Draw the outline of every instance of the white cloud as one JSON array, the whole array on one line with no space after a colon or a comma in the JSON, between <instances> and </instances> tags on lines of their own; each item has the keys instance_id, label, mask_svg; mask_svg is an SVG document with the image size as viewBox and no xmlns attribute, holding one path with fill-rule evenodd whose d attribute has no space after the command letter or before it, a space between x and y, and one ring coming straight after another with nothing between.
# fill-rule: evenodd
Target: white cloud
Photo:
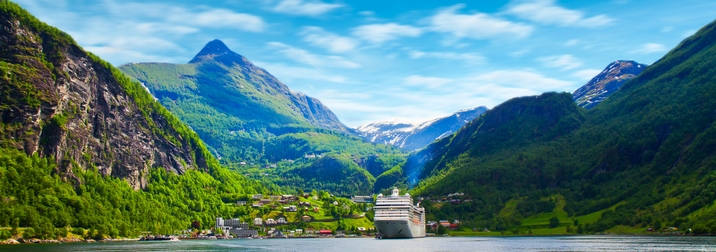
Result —
<instances>
[{"instance_id":1,"label":"white cloud","mask_svg":"<svg viewBox=\"0 0 716 252\"><path fill-rule=\"evenodd\" d=\"M696 30L689 30L685 32L682 35L684 38L689 37L693 35L698 31Z\"/></svg>"},{"instance_id":2,"label":"white cloud","mask_svg":"<svg viewBox=\"0 0 716 252\"><path fill-rule=\"evenodd\" d=\"M331 4L320 1L286 0L282 0L276 5L271 9L276 12L292 15L305 16L319 16L325 13L329 12L338 8L345 7L341 4Z\"/></svg>"},{"instance_id":3,"label":"white cloud","mask_svg":"<svg viewBox=\"0 0 716 252\"><path fill-rule=\"evenodd\" d=\"M568 70L576 68L582 65L583 63L582 61L573 56L568 54L560 55L542 57L538 58L537 61L542 62L544 66L552 68L557 68L563 70Z\"/></svg>"},{"instance_id":4,"label":"white cloud","mask_svg":"<svg viewBox=\"0 0 716 252\"><path fill-rule=\"evenodd\" d=\"M580 43L580 40L578 39L570 39L572 40L568 40L564 45L570 47L570 46L574 46Z\"/></svg>"},{"instance_id":5,"label":"white cloud","mask_svg":"<svg viewBox=\"0 0 716 252\"><path fill-rule=\"evenodd\" d=\"M549 25L585 27L591 28L605 26L612 24L615 20L605 15L599 15L587 17L583 12L569 9L556 5L554 0L529 0L525 1L514 1L508 5L505 13L513 15L523 19L542 24Z\"/></svg>"},{"instance_id":6,"label":"white cloud","mask_svg":"<svg viewBox=\"0 0 716 252\"><path fill-rule=\"evenodd\" d=\"M170 16L166 19L173 22L199 26L206 28L232 28L240 30L255 32L260 32L265 30L266 26L265 22L260 17L248 14L240 13L236 13L232 11L224 9L211 9L202 12L194 13L181 11Z\"/></svg>"},{"instance_id":7,"label":"white cloud","mask_svg":"<svg viewBox=\"0 0 716 252\"><path fill-rule=\"evenodd\" d=\"M572 76L579 79L580 80L588 81L595 77L597 75L603 71L599 69L586 69L584 70L580 70L576 72L575 72L570 76Z\"/></svg>"},{"instance_id":8,"label":"white cloud","mask_svg":"<svg viewBox=\"0 0 716 252\"><path fill-rule=\"evenodd\" d=\"M168 25L181 25L194 27L211 28L224 28L255 32L261 32L265 30L267 26L265 22L261 17L249 14L235 12L231 10L220 8L211 8L203 6L188 8L177 5L159 3L119 2L112 0L105 0L104 7L114 16L126 20L147 19L161 20Z\"/></svg>"},{"instance_id":9,"label":"white cloud","mask_svg":"<svg viewBox=\"0 0 716 252\"><path fill-rule=\"evenodd\" d=\"M661 32L665 33L670 32L674 30L674 27L672 26L666 26L662 28L661 31Z\"/></svg>"},{"instance_id":10,"label":"white cloud","mask_svg":"<svg viewBox=\"0 0 716 252\"><path fill-rule=\"evenodd\" d=\"M346 83L348 79L343 76L329 73L313 68L309 68L290 66L280 63L258 62L253 62L258 66L262 67L283 82L288 83L294 80L302 79L305 80L321 81L335 83Z\"/></svg>"},{"instance_id":11,"label":"white cloud","mask_svg":"<svg viewBox=\"0 0 716 252\"><path fill-rule=\"evenodd\" d=\"M664 45L656 43L648 43L641 45L638 49L634 50L635 53L648 54L667 51L667 49Z\"/></svg>"},{"instance_id":12,"label":"white cloud","mask_svg":"<svg viewBox=\"0 0 716 252\"><path fill-rule=\"evenodd\" d=\"M326 31L319 27L307 26L302 29L302 31L298 33L303 37L303 41L307 42L315 46L321 47L331 52L336 53L340 53L350 51L356 48L360 43L353 38L340 36Z\"/></svg>"},{"instance_id":13,"label":"white cloud","mask_svg":"<svg viewBox=\"0 0 716 252\"><path fill-rule=\"evenodd\" d=\"M431 30L438 32L451 34L458 38L487 39L502 37L513 38L519 39L528 37L535 29L531 26L526 24L513 22L483 13L461 14L456 12L464 7L464 4L458 4L453 6L443 9L433 16L427 18Z\"/></svg>"},{"instance_id":14,"label":"white cloud","mask_svg":"<svg viewBox=\"0 0 716 252\"><path fill-rule=\"evenodd\" d=\"M84 48L95 53L104 59L114 64L143 61L158 61L178 63L187 61L191 57L186 55L195 52L187 52L180 41L190 35L199 36L207 29L225 30L231 32L263 32L268 26L262 18L254 15L236 12L226 9L209 7L202 5L188 5L159 3L127 2L112 0L96 1L79 7L66 1L22 0L20 4L42 20L70 34Z\"/></svg>"},{"instance_id":15,"label":"white cloud","mask_svg":"<svg viewBox=\"0 0 716 252\"><path fill-rule=\"evenodd\" d=\"M397 39L400 37L417 37L421 35L423 31L419 28L407 25L402 25L395 23L386 23L384 24L375 24L365 25L354 28L352 32L353 36L354 36L373 43L378 44L388 41Z\"/></svg>"},{"instance_id":16,"label":"white cloud","mask_svg":"<svg viewBox=\"0 0 716 252\"><path fill-rule=\"evenodd\" d=\"M481 83L492 84L503 87L510 87L534 90L535 92L556 91L560 91L571 86L573 83L543 76L542 74L536 72L520 70L499 70L479 75L475 77L471 78L471 80Z\"/></svg>"},{"instance_id":17,"label":"white cloud","mask_svg":"<svg viewBox=\"0 0 716 252\"><path fill-rule=\"evenodd\" d=\"M452 60L461 60L471 64L482 63L486 61L485 57L477 53L466 53L444 52L435 52L413 51L409 52L410 57L414 59L425 58L432 58Z\"/></svg>"},{"instance_id":18,"label":"white cloud","mask_svg":"<svg viewBox=\"0 0 716 252\"><path fill-rule=\"evenodd\" d=\"M508 54L512 57L518 58L531 51L528 49L523 49L521 50L511 52Z\"/></svg>"},{"instance_id":19,"label":"white cloud","mask_svg":"<svg viewBox=\"0 0 716 252\"><path fill-rule=\"evenodd\" d=\"M330 55L328 56L313 54L305 50L300 49L278 42L268 42L269 47L276 49L286 57L296 62L305 64L320 68L347 68L352 69L362 67L356 63L339 56L334 56Z\"/></svg>"},{"instance_id":20,"label":"white cloud","mask_svg":"<svg viewBox=\"0 0 716 252\"><path fill-rule=\"evenodd\" d=\"M453 79L433 77L429 77L418 75L412 75L405 78L404 79L404 83L409 86L426 86L432 88L436 88L444 85L454 81Z\"/></svg>"}]
</instances>

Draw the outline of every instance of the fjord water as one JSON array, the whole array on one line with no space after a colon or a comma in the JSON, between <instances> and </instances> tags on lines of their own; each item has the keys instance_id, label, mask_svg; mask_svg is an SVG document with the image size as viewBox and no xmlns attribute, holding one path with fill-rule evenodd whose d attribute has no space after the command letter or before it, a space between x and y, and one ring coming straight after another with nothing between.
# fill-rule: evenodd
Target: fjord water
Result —
<instances>
[{"instance_id":1,"label":"fjord water","mask_svg":"<svg viewBox=\"0 0 716 252\"><path fill-rule=\"evenodd\" d=\"M432 237L417 239L376 240L371 238L354 238L300 239L222 240L209 241L205 240L186 240L179 242L122 242L100 243L49 244L14 245L0 245L0 251L70 251L74 252L83 251L343 251L409 251L413 252L428 251L716 251L716 237L651 236L570 236L566 237Z\"/></svg>"}]
</instances>

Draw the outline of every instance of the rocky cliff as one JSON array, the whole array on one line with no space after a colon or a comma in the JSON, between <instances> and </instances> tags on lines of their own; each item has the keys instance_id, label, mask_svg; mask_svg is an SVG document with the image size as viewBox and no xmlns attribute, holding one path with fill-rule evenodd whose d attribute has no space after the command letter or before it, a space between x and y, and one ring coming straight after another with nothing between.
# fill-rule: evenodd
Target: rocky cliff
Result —
<instances>
[{"instance_id":1,"label":"rocky cliff","mask_svg":"<svg viewBox=\"0 0 716 252\"><path fill-rule=\"evenodd\" d=\"M611 63L601 72L586 84L573 92L573 100L580 106L589 109L597 105L606 99L620 88L624 83L640 74L647 66L633 61L618 60Z\"/></svg>"},{"instance_id":2,"label":"rocky cliff","mask_svg":"<svg viewBox=\"0 0 716 252\"><path fill-rule=\"evenodd\" d=\"M149 95L139 83L133 83L115 68L83 50L66 34L37 20L19 8L10 5L11 11L0 13L0 110L3 119L0 125L0 144L4 147L14 147L27 153L54 158L58 165L56 169L66 179L74 179L72 168L97 169L103 174L125 179L136 189L146 186L148 168L163 167L168 171L181 174L188 169L207 169L207 160L212 158L195 135L170 114Z\"/></svg>"}]
</instances>

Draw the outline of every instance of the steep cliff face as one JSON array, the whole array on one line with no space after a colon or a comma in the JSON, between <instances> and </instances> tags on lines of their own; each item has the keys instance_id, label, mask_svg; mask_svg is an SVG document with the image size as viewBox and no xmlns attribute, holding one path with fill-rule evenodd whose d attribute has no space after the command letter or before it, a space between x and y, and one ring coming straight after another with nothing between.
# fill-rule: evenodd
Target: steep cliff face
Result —
<instances>
[{"instance_id":1,"label":"steep cliff face","mask_svg":"<svg viewBox=\"0 0 716 252\"><path fill-rule=\"evenodd\" d=\"M163 167L168 171L182 174L187 168L207 169L207 150L197 141L195 134L182 125L162 107L137 83L133 83L113 67L84 51L68 35L21 12L10 12L0 14L0 89L2 96L0 107L2 122L0 129L0 143L5 147L14 147L27 153L54 158L60 173L67 179L74 179L72 167L85 168L95 167L103 174L125 179L136 189L146 186L147 182L145 175L150 167Z\"/></svg>"},{"instance_id":2,"label":"steep cliff face","mask_svg":"<svg viewBox=\"0 0 716 252\"><path fill-rule=\"evenodd\" d=\"M611 63L601 72L586 84L573 92L573 100L580 106L589 109L597 105L606 99L620 88L626 81L630 80L640 74L647 66L633 61L618 60Z\"/></svg>"},{"instance_id":3,"label":"steep cliff face","mask_svg":"<svg viewBox=\"0 0 716 252\"><path fill-rule=\"evenodd\" d=\"M291 100L293 103L300 111L303 116L312 125L321 128L328 129L350 134L353 132L343 124L332 111L319 100L299 92L291 94Z\"/></svg>"}]
</instances>

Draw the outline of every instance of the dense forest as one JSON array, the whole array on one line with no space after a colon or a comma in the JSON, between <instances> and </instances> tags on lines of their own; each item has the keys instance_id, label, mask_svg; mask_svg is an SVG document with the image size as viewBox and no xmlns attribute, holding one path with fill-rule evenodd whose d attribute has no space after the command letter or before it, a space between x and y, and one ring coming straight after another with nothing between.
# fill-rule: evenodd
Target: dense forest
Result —
<instances>
[{"instance_id":1,"label":"dense forest","mask_svg":"<svg viewBox=\"0 0 716 252\"><path fill-rule=\"evenodd\" d=\"M134 82L108 63L84 51L66 34L41 22L17 5L7 1L0 1L0 20L5 28L0 34L4 42L0 64L0 90L2 95L0 133L0 226L12 227L9 232L3 229L1 238L18 233L18 227L31 227L24 230L24 237L51 238L72 232L85 237L121 237L137 236L140 232L167 233L192 228L192 222L205 228L212 226L216 216L235 217L240 214L234 205L235 199L257 192L270 192L267 188L221 166L195 133L165 109L139 83ZM90 108L82 108L71 100L67 101L57 93L58 88L66 85L73 76L64 67L77 61L83 61L87 65L92 65L97 76L90 80L105 90L114 90L125 102L114 104L124 106L125 113L135 106L140 128L134 130L146 135L150 142L171 145L157 160L162 160L176 152L176 168L144 165L140 168L122 164L124 156L107 157L131 142L125 141L110 142L113 137L102 131L106 126L102 122L90 121L81 117L95 112ZM105 142L97 148L103 153L95 153L90 142L75 130L94 126L94 134L103 136ZM22 111L53 111L49 108L58 109L54 114L38 119L40 129L29 128ZM129 184L133 172L122 173L130 169L140 169L139 178L146 180L146 184ZM108 161L115 162L111 167L99 167ZM9 29L17 29L23 33L8 33ZM131 132L120 132L126 139Z\"/></svg>"},{"instance_id":2,"label":"dense forest","mask_svg":"<svg viewBox=\"0 0 716 252\"><path fill-rule=\"evenodd\" d=\"M629 228L691 230L695 233L716 233L716 208L714 204L716 183L716 59L716 21L701 29L635 78L623 85L619 91L593 109L586 111L569 102L569 94L547 94L537 97L516 98L494 108L453 135L410 157L422 161L423 166L406 166L424 178L414 190L413 194L440 199L449 193L462 192L461 200L470 200L457 205L430 201L426 203L431 219L466 219L465 226L526 233L528 227L525 222L540 216L564 214L560 226L570 232L606 232ZM586 223L575 220L592 218Z\"/></svg>"}]
</instances>

